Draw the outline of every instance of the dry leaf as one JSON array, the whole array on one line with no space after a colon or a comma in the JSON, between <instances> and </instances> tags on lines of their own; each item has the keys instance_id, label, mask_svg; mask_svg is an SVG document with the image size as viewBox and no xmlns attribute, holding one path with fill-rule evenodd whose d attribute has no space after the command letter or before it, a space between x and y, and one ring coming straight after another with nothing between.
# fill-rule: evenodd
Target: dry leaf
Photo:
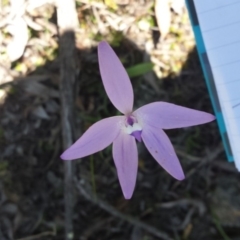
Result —
<instances>
[{"instance_id":1,"label":"dry leaf","mask_svg":"<svg viewBox=\"0 0 240 240\"><path fill-rule=\"evenodd\" d=\"M0 89L0 105L3 104L7 95L7 93L5 89Z\"/></svg>"},{"instance_id":2,"label":"dry leaf","mask_svg":"<svg viewBox=\"0 0 240 240\"><path fill-rule=\"evenodd\" d=\"M171 20L171 13L169 4L169 0L156 0L155 3L155 14L159 30L161 34L161 38L164 39L169 32Z\"/></svg>"},{"instance_id":3,"label":"dry leaf","mask_svg":"<svg viewBox=\"0 0 240 240\"><path fill-rule=\"evenodd\" d=\"M24 19L29 27L35 30L35 31L39 31L43 30L43 26L42 26L35 21L30 17L27 15L26 16L25 14Z\"/></svg>"},{"instance_id":4,"label":"dry leaf","mask_svg":"<svg viewBox=\"0 0 240 240\"><path fill-rule=\"evenodd\" d=\"M175 13L179 14L180 16L182 13L185 5L185 1L183 0L171 0L171 7Z\"/></svg>"},{"instance_id":5,"label":"dry leaf","mask_svg":"<svg viewBox=\"0 0 240 240\"><path fill-rule=\"evenodd\" d=\"M7 66L9 65L4 63L2 64L4 65L0 64L0 85L4 84L13 80L13 75L12 77L13 73L11 69L10 71L10 66Z\"/></svg>"},{"instance_id":6,"label":"dry leaf","mask_svg":"<svg viewBox=\"0 0 240 240\"><path fill-rule=\"evenodd\" d=\"M54 0L28 0L27 11L31 12L32 11L35 9L40 7L46 4L54 4Z\"/></svg>"},{"instance_id":7,"label":"dry leaf","mask_svg":"<svg viewBox=\"0 0 240 240\"><path fill-rule=\"evenodd\" d=\"M28 81L24 83L23 82L23 86L24 90L30 94L38 96L42 98L49 98L53 97L54 98L58 98L59 96L59 92L56 90L46 86L45 85L35 81Z\"/></svg>"},{"instance_id":8,"label":"dry leaf","mask_svg":"<svg viewBox=\"0 0 240 240\"><path fill-rule=\"evenodd\" d=\"M114 0L106 0L104 1L106 6L108 6L108 7L113 9L116 10L117 8L117 6Z\"/></svg>"},{"instance_id":9,"label":"dry leaf","mask_svg":"<svg viewBox=\"0 0 240 240\"><path fill-rule=\"evenodd\" d=\"M47 120L51 118L49 116L43 107L41 106L39 106L37 107L32 111L33 115L34 115L42 119L43 119Z\"/></svg>"},{"instance_id":10,"label":"dry leaf","mask_svg":"<svg viewBox=\"0 0 240 240\"><path fill-rule=\"evenodd\" d=\"M15 61L23 55L24 51L28 41L28 30L26 22L24 21L22 17L16 17L13 22L9 25L7 27L8 32L12 35L12 42L11 40L7 47L7 53L11 62Z\"/></svg>"},{"instance_id":11,"label":"dry leaf","mask_svg":"<svg viewBox=\"0 0 240 240\"><path fill-rule=\"evenodd\" d=\"M49 100L46 104L46 110L48 113L52 113L54 114L59 112L60 111L60 107L58 103L55 101L51 99L52 100Z\"/></svg>"}]
</instances>

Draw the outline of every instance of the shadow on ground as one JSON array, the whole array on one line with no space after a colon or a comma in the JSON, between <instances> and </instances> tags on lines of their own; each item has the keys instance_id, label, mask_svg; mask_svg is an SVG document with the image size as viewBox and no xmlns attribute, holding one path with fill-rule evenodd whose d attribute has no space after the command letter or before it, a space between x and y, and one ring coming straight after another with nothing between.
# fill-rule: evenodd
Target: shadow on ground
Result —
<instances>
[{"instance_id":1,"label":"shadow on ground","mask_svg":"<svg viewBox=\"0 0 240 240\"><path fill-rule=\"evenodd\" d=\"M178 154L187 178L183 182L178 182L165 172L150 156L143 145L139 143L139 169L137 183L133 198L129 201L123 200L111 154L111 147L84 159L75 161L75 174L85 189L112 206L127 217L131 216L165 233L173 239L206 240L239 239L240 215L240 204L238 198L240 191L239 183L240 177L231 164L227 163L216 122L201 126L168 131L167 132ZM55 59L22 78L1 86L8 94L0 110L0 240L16 239L33 236L43 239L63 239L64 227L63 164L59 157L62 150L59 87L59 59ZM166 101L191 108L212 112L212 108L195 49L190 53L187 61L179 74L174 74L163 79L158 79L153 75L160 92L150 86L146 80L149 75L132 78L135 95L135 108L154 101ZM118 114L105 94L99 73L96 48L87 50L79 50L80 72L75 102L76 110L76 137L97 120ZM137 240L147 240L160 239L136 225L115 217L84 198L76 189L74 203L74 230L76 239L122 240L126 239ZM144 54L132 43L125 39L116 52L124 62L126 67L142 62Z\"/></svg>"}]
</instances>

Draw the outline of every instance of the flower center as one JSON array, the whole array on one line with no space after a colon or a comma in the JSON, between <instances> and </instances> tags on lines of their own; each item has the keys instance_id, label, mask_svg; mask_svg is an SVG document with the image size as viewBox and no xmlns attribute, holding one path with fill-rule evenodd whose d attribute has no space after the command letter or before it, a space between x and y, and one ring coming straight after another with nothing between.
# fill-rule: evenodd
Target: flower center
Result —
<instances>
[{"instance_id":1,"label":"flower center","mask_svg":"<svg viewBox=\"0 0 240 240\"><path fill-rule=\"evenodd\" d=\"M139 123L138 123L136 118L132 116L128 116L126 120L125 131L127 134L131 135L136 138L140 143L141 141L141 136L142 128Z\"/></svg>"}]
</instances>

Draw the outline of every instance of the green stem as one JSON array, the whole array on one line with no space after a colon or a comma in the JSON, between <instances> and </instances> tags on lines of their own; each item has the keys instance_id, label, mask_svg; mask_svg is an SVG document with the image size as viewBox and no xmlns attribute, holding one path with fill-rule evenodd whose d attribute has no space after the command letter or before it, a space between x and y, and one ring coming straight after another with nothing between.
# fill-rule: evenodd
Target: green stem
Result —
<instances>
[{"instance_id":1,"label":"green stem","mask_svg":"<svg viewBox=\"0 0 240 240\"><path fill-rule=\"evenodd\" d=\"M222 236L224 240L231 240L227 235L221 225L218 218L212 208L211 211L211 212L213 220L214 223L221 236Z\"/></svg>"}]
</instances>

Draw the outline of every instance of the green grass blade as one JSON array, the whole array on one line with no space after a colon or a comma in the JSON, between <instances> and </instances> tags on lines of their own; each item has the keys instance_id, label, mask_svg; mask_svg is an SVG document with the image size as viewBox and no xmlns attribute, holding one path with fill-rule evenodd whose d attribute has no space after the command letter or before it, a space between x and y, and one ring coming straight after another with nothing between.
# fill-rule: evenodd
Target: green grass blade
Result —
<instances>
[{"instance_id":1,"label":"green grass blade","mask_svg":"<svg viewBox=\"0 0 240 240\"><path fill-rule=\"evenodd\" d=\"M146 73L151 71L154 65L152 64L154 63L148 62L146 63L141 63L133 66L126 69L129 76L130 77L135 77L140 76L146 74Z\"/></svg>"}]
</instances>

